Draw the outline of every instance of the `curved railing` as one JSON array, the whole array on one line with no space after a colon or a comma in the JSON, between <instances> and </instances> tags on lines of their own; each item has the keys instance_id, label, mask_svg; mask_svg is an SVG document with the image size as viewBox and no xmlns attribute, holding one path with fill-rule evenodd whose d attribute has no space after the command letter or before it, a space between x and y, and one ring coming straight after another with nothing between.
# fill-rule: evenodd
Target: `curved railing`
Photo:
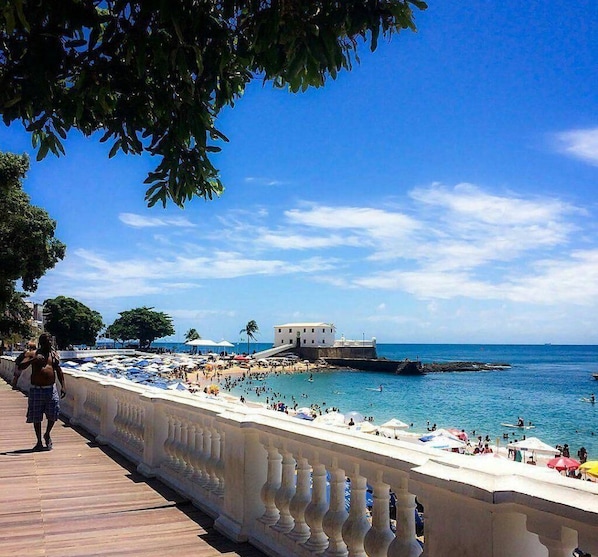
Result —
<instances>
[{"instance_id":1,"label":"curved railing","mask_svg":"<svg viewBox=\"0 0 598 557\"><path fill-rule=\"evenodd\" d=\"M66 371L68 390L62 409L66 417L135 462L144 475L157 477L191 499L195 505L214 518L216 529L235 541L248 541L273 556L330 557L452 557L456 556L527 557L569 557L576 546L598 555L598 484L566 478L540 468L509 461L462 456L426 448L416 444L321 426L260 408L249 407L229 400L175 391L162 391L100 376ZM416 535L416 499L424 508L424 551ZM10 381L14 365L11 358L1 358L0 374Z\"/></svg>"}]
</instances>

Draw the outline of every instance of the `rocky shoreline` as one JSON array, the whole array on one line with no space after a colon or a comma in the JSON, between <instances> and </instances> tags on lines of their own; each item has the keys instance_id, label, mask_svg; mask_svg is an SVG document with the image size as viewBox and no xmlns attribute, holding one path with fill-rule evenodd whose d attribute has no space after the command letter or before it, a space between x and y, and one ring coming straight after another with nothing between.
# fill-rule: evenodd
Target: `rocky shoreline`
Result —
<instances>
[{"instance_id":1,"label":"rocky shoreline","mask_svg":"<svg viewBox=\"0 0 598 557\"><path fill-rule=\"evenodd\" d=\"M421 365L423 373L448 372L460 372L483 371L498 371L510 368L511 364L499 362L495 363L473 362L464 361L466 362L446 362L440 363L436 362L428 363L422 363Z\"/></svg>"}]
</instances>

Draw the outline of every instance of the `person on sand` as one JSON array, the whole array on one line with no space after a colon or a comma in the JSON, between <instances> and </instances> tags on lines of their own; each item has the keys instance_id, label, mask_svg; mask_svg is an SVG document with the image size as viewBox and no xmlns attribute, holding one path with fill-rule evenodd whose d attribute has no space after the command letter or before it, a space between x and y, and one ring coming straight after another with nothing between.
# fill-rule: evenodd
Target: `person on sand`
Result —
<instances>
[{"instance_id":1,"label":"person on sand","mask_svg":"<svg viewBox=\"0 0 598 557\"><path fill-rule=\"evenodd\" d=\"M66 395L64 376L59 363L59 358L57 354L52 348L50 337L46 332L39 337L39 347L31 357L25 359L18 368L24 371L30 364L32 369L26 421L33 424L37 440L34 451L40 451L44 449L42 441L42 422L44 413L47 419L47 424L44 436L45 448L50 451L53 445L50 435L52 429L59 416L60 408L60 400L56 388L56 378L61 384L61 398Z\"/></svg>"}]
</instances>

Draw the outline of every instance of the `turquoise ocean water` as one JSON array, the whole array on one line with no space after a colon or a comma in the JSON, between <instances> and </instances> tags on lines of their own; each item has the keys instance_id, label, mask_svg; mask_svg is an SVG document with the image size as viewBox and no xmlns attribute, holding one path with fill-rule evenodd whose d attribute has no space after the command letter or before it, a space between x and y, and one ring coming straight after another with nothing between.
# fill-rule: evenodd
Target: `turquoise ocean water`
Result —
<instances>
[{"instance_id":1,"label":"turquoise ocean water","mask_svg":"<svg viewBox=\"0 0 598 557\"><path fill-rule=\"evenodd\" d=\"M591 459L598 459L598 405L581 402L594 392L598 398L598 381L593 379L592 373L598 373L598 346L511 345L378 344L378 356L393 359L419 359L424 362L469 361L510 363L511 368L500 371L480 372L431 373L420 377L403 377L385 373L361 371L331 371L315 373L310 383L306 374L273 375L258 384L277 394L276 399L291 405L293 395L300 407L314 404L339 407L342 412L357 411L374 418L374 423L379 424L394 417L413 424L411 431L425 432L428 421L442 427L458 427L477 434L487 435L504 445L503 433L510 433L510 439L520 438L521 431L502 427L500 423L516 423L518 416L536 425L535 429L526 431L527 436L536 436L550 444L569 444L572 457L576 457L578 448L585 445ZM233 393L264 402L266 394L259 397L245 391L246 386L240 386ZM268 348L272 345L258 343L251 346L252 351ZM171 345L156 343L160 346L182 349L184 345ZM372 390L380 385L384 386L382 392Z\"/></svg>"}]
</instances>

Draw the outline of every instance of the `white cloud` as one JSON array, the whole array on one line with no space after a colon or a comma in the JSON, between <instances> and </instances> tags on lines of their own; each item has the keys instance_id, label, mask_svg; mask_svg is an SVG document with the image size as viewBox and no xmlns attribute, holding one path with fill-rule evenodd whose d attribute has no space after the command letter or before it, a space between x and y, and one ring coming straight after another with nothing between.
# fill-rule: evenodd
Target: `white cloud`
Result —
<instances>
[{"instance_id":1,"label":"white cloud","mask_svg":"<svg viewBox=\"0 0 598 557\"><path fill-rule=\"evenodd\" d=\"M189 235L180 238L180 224L161 228L159 236L150 236L141 231L134 254L82 249L70 250L65 260L43 280L43 287L52 297L57 290L81 298L157 297L175 291L188 292L207 286L206 281L230 281L246 277L283 277L290 293L293 287L293 277L343 291L362 289L399 293L430 302L453 299L500 300L538 304L578 304L598 302L598 247L594 246L593 235L584 233L586 212L558 199L489 192L471 184L463 183L451 188L438 184L412 189L407 200L397 207L342 206L307 204L280 213L249 207L246 211L215 217L220 224L212 227L207 219L202 225L201 243ZM147 227L153 220L134 215L124 219ZM377 311L385 311L385 304L380 304Z\"/></svg>"},{"instance_id":2,"label":"white cloud","mask_svg":"<svg viewBox=\"0 0 598 557\"><path fill-rule=\"evenodd\" d=\"M152 217L130 213L120 213L118 219L126 225L134 228L167 227L182 227L187 228L197 226L184 217Z\"/></svg>"},{"instance_id":3,"label":"white cloud","mask_svg":"<svg viewBox=\"0 0 598 557\"><path fill-rule=\"evenodd\" d=\"M556 134L557 148L565 154L582 160L594 166L598 166L598 128L589 128L585 129L578 129L561 132Z\"/></svg>"},{"instance_id":4,"label":"white cloud","mask_svg":"<svg viewBox=\"0 0 598 557\"><path fill-rule=\"evenodd\" d=\"M245 182L257 185L268 186L273 186L284 185L285 182L278 180L266 177L245 177Z\"/></svg>"}]
</instances>

